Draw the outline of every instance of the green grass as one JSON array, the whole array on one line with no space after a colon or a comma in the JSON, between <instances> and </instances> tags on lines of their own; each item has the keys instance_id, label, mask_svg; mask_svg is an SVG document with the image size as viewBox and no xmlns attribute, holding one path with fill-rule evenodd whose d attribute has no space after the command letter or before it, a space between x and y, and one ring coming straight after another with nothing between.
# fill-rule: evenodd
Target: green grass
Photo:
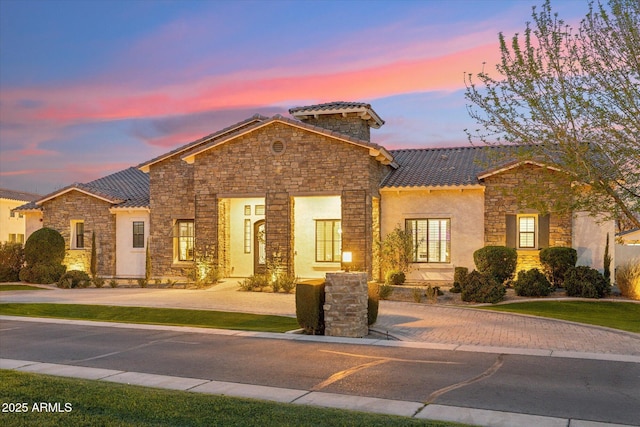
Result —
<instances>
[{"instance_id":1,"label":"green grass","mask_svg":"<svg viewBox=\"0 0 640 427\"><path fill-rule=\"evenodd\" d=\"M640 304L627 302L583 301L536 301L534 302L522 302L484 307L478 308L489 310L518 313L553 318L607 327L631 332L640 333Z\"/></svg>"},{"instance_id":2,"label":"green grass","mask_svg":"<svg viewBox=\"0 0 640 427\"><path fill-rule=\"evenodd\" d=\"M291 317L215 311L159 308L66 304L28 303L2 303L0 307L0 314L5 315L103 321L114 322L184 326L268 332L284 332L300 328L295 318Z\"/></svg>"},{"instance_id":3,"label":"green grass","mask_svg":"<svg viewBox=\"0 0 640 427\"><path fill-rule=\"evenodd\" d=\"M0 291L11 291L32 290L46 290L43 288L33 286L17 284L0 284Z\"/></svg>"},{"instance_id":4,"label":"green grass","mask_svg":"<svg viewBox=\"0 0 640 427\"><path fill-rule=\"evenodd\" d=\"M0 413L0 424L7 427L20 426L68 426L97 425L107 427L122 426L302 426L460 426L460 424L415 419L403 417L268 402L178 391L156 389L97 381L63 378L4 370L0 370L0 402L26 402L28 413ZM33 405L40 402L51 403L59 402L61 407L70 404L70 412L56 413L32 412Z\"/></svg>"}]
</instances>

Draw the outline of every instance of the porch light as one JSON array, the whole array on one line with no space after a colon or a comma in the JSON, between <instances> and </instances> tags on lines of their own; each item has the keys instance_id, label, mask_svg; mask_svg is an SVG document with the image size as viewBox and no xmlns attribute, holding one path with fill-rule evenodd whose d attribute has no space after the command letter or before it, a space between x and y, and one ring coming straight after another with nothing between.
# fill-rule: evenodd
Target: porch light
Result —
<instances>
[{"instance_id":1,"label":"porch light","mask_svg":"<svg viewBox=\"0 0 640 427\"><path fill-rule=\"evenodd\" d=\"M352 252L348 251L344 251L343 253L342 251L342 264L343 262L345 268L345 272L349 272L350 265L352 261Z\"/></svg>"}]
</instances>

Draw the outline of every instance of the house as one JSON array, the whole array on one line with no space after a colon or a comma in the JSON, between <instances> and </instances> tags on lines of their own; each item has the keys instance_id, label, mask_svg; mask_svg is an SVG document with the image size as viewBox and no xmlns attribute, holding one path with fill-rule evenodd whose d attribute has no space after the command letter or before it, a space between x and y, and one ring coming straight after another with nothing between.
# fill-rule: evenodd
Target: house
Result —
<instances>
[{"instance_id":1,"label":"house","mask_svg":"<svg viewBox=\"0 0 640 427\"><path fill-rule=\"evenodd\" d=\"M0 188L0 242L19 243L23 244L25 241L25 235L31 234L32 230L26 230L26 221L23 213L12 210L29 202L34 201L42 197L36 194L5 189Z\"/></svg>"},{"instance_id":2,"label":"house","mask_svg":"<svg viewBox=\"0 0 640 427\"><path fill-rule=\"evenodd\" d=\"M322 277L325 273L342 269L342 252L352 253L351 267L378 277L380 273L375 248L378 241L397 226L411 231L415 242L414 265L408 280L451 280L455 266L474 267L473 252L486 245L507 245L517 248L521 268L539 265L538 250L548 246L572 246L578 251L579 263L601 268L606 235L615 233L613 221L599 223L583 213L547 213L519 207L516 195L524 181L538 183L542 191L563 189L553 177L563 172L539 163L518 161L510 153L511 147L469 147L401 150L389 150L371 141L370 131L385 124L369 104L353 102L334 102L289 109L292 118L255 116L197 140L139 165L88 183L71 185L20 208L31 222L42 215L43 225L59 230L65 238L68 250L66 262L70 268L86 268L92 233L96 235L99 258L98 273L107 277L141 277L144 273L145 250L148 244L154 277L181 277L201 253L213 256L225 277L244 277L265 271L269 263L300 277Z\"/></svg>"}]
</instances>

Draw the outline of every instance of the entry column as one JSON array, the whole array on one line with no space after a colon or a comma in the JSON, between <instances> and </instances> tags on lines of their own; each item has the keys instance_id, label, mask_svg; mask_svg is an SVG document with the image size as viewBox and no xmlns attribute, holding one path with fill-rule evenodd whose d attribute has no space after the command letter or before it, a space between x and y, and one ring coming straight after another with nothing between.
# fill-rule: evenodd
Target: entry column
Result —
<instances>
[{"instance_id":1,"label":"entry column","mask_svg":"<svg viewBox=\"0 0 640 427\"><path fill-rule=\"evenodd\" d=\"M285 270L289 274L294 275L293 257L294 239L293 226L294 228L294 219L293 215L294 211L293 201L288 192L268 192L265 199L266 251L267 262L270 263L278 262L280 267Z\"/></svg>"},{"instance_id":2,"label":"entry column","mask_svg":"<svg viewBox=\"0 0 640 427\"><path fill-rule=\"evenodd\" d=\"M342 252L346 251L351 252L353 261L351 267L352 269L366 272L368 277L371 277L373 233L372 224L372 200L370 195L364 190L343 190L341 198L342 220L341 219L342 237Z\"/></svg>"}]
</instances>

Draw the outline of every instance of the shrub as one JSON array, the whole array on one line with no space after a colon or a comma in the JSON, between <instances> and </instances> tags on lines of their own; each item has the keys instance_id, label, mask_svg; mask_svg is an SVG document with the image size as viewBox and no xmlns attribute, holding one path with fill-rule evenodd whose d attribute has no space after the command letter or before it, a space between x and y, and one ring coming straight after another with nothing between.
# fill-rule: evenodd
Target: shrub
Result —
<instances>
[{"instance_id":1,"label":"shrub","mask_svg":"<svg viewBox=\"0 0 640 427\"><path fill-rule=\"evenodd\" d=\"M296 287L297 278L290 274L282 273L277 275L276 276L272 283L273 291L276 292L283 291L281 292L290 293Z\"/></svg>"},{"instance_id":2,"label":"shrub","mask_svg":"<svg viewBox=\"0 0 640 427\"><path fill-rule=\"evenodd\" d=\"M441 294L439 288L440 287L433 287L430 285L428 285L425 290L424 292L428 302L433 304L437 303L437 299L440 294Z\"/></svg>"},{"instance_id":3,"label":"shrub","mask_svg":"<svg viewBox=\"0 0 640 427\"><path fill-rule=\"evenodd\" d=\"M502 301L506 293L506 289L504 285L497 282L490 274L484 274L474 270L468 274L462 284L461 295L462 300L467 302L490 303L496 303Z\"/></svg>"},{"instance_id":4,"label":"shrub","mask_svg":"<svg viewBox=\"0 0 640 427\"><path fill-rule=\"evenodd\" d=\"M368 326L375 324L377 320L379 308L379 285L375 283L368 283L368 295L367 318Z\"/></svg>"},{"instance_id":5,"label":"shrub","mask_svg":"<svg viewBox=\"0 0 640 427\"><path fill-rule=\"evenodd\" d=\"M239 282L240 289L244 291L262 291L264 287L270 286L271 278L268 274L256 274L258 275L253 275L245 279L241 282Z\"/></svg>"},{"instance_id":6,"label":"shrub","mask_svg":"<svg viewBox=\"0 0 640 427\"><path fill-rule=\"evenodd\" d=\"M464 267L454 267L454 281L453 286L450 290L450 292L455 293L461 293L461 285L464 281L468 273L468 268Z\"/></svg>"},{"instance_id":7,"label":"shrub","mask_svg":"<svg viewBox=\"0 0 640 427\"><path fill-rule=\"evenodd\" d=\"M412 290L412 295L414 302L419 303L423 302L422 301L423 293L422 289L418 288L419 287L414 287Z\"/></svg>"},{"instance_id":8,"label":"shrub","mask_svg":"<svg viewBox=\"0 0 640 427\"><path fill-rule=\"evenodd\" d=\"M28 266L32 266L36 264L62 264L65 256L65 241L61 234L56 230L49 228L41 228L30 235L25 244L25 260Z\"/></svg>"},{"instance_id":9,"label":"shrub","mask_svg":"<svg viewBox=\"0 0 640 427\"><path fill-rule=\"evenodd\" d=\"M138 278L137 280L138 286L142 287L140 288L145 288L147 287L149 283L148 279L144 278Z\"/></svg>"},{"instance_id":10,"label":"shrub","mask_svg":"<svg viewBox=\"0 0 640 427\"><path fill-rule=\"evenodd\" d=\"M545 274L550 282L557 287L562 287L566 273L569 269L574 267L577 261L577 252L575 249L567 247L548 247L550 248L545 248L540 251L540 260Z\"/></svg>"},{"instance_id":11,"label":"shrub","mask_svg":"<svg viewBox=\"0 0 640 427\"><path fill-rule=\"evenodd\" d=\"M379 289L379 298L383 300L387 300L391 295L393 292L394 288L390 285L385 283L386 284L382 284L378 285Z\"/></svg>"},{"instance_id":12,"label":"shrub","mask_svg":"<svg viewBox=\"0 0 640 427\"><path fill-rule=\"evenodd\" d=\"M611 290L609 285L600 272L592 268L584 266L578 266L570 269L566 272L564 282L564 287L568 296L591 298L601 298L609 294Z\"/></svg>"},{"instance_id":13,"label":"shrub","mask_svg":"<svg viewBox=\"0 0 640 427\"><path fill-rule=\"evenodd\" d=\"M105 283L105 279L100 277L95 276L92 280L93 283L96 288L101 288L103 287Z\"/></svg>"},{"instance_id":14,"label":"shrub","mask_svg":"<svg viewBox=\"0 0 640 427\"><path fill-rule=\"evenodd\" d=\"M315 335L324 335L324 318L325 284L324 280L317 280L315 281L305 281L296 285L296 316L299 326L304 329L305 333Z\"/></svg>"},{"instance_id":15,"label":"shrub","mask_svg":"<svg viewBox=\"0 0 640 427\"><path fill-rule=\"evenodd\" d=\"M19 275L19 279L29 283L50 284L58 282L60 278L66 271L66 266L59 264L35 264L35 265L22 268Z\"/></svg>"},{"instance_id":16,"label":"shrub","mask_svg":"<svg viewBox=\"0 0 640 427\"><path fill-rule=\"evenodd\" d=\"M640 259L636 259L619 266L616 270L616 283L622 295L628 298L636 300L640 300Z\"/></svg>"},{"instance_id":17,"label":"shrub","mask_svg":"<svg viewBox=\"0 0 640 427\"><path fill-rule=\"evenodd\" d=\"M552 287L544 274L536 268L533 269L519 272L514 286L516 294L520 296L547 296L552 292Z\"/></svg>"},{"instance_id":18,"label":"shrub","mask_svg":"<svg viewBox=\"0 0 640 427\"><path fill-rule=\"evenodd\" d=\"M112 288L114 288L118 287L118 281L114 279L111 279L109 282L109 286Z\"/></svg>"},{"instance_id":19,"label":"shrub","mask_svg":"<svg viewBox=\"0 0 640 427\"><path fill-rule=\"evenodd\" d=\"M380 259L383 272L396 271L407 273L410 269L413 259L413 237L411 232L403 229L398 224L392 232L387 235L380 243Z\"/></svg>"},{"instance_id":20,"label":"shrub","mask_svg":"<svg viewBox=\"0 0 640 427\"><path fill-rule=\"evenodd\" d=\"M2 243L0 246L0 282L9 282L18 281L20 271L24 264L24 249L20 243Z\"/></svg>"},{"instance_id":21,"label":"shrub","mask_svg":"<svg viewBox=\"0 0 640 427\"><path fill-rule=\"evenodd\" d=\"M517 250L503 246L486 246L486 247L476 250L473 255L476 267L479 272L490 276L501 285L508 281L514 276L517 260Z\"/></svg>"},{"instance_id":22,"label":"shrub","mask_svg":"<svg viewBox=\"0 0 640 427\"><path fill-rule=\"evenodd\" d=\"M392 270L387 273L385 283L392 285L401 285L405 282L406 278L405 273L401 271L396 270Z\"/></svg>"},{"instance_id":23,"label":"shrub","mask_svg":"<svg viewBox=\"0 0 640 427\"><path fill-rule=\"evenodd\" d=\"M91 282L91 278L86 272L78 270L70 270L61 276L58 282L58 287L63 288L85 288L89 286Z\"/></svg>"}]
</instances>

